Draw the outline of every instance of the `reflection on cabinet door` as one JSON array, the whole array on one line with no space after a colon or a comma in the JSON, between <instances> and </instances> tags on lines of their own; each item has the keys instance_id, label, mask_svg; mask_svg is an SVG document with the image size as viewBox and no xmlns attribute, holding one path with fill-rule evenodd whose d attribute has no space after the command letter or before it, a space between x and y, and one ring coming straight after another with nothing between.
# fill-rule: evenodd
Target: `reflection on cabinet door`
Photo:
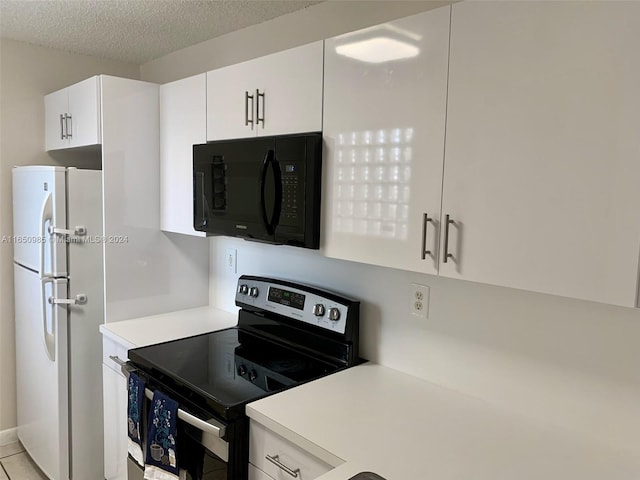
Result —
<instances>
[{"instance_id":1,"label":"reflection on cabinet door","mask_svg":"<svg viewBox=\"0 0 640 480\"><path fill-rule=\"evenodd\" d=\"M448 252L453 256L440 266L440 275L626 306L636 305L640 243L639 191L640 165L640 97L637 90L640 83L640 4L629 2L594 3L464 2L453 5L443 205L442 213L450 215Z\"/></svg>"},{"instance_id":2,"label":"reflection on cabinet door","mask_svg":"<svg viewBox=\"0 0 640 480\"><path fill-rule=\"evenodd\" d=\"M323 250L327 256L428 273L437 273L438 235L440 224L450 11L449 6L330 39L325 42L325 70L323 131L325 143L324 222ZM373 56L366 55L368 46L378 53Z\"/></svg>"}]
</instances>

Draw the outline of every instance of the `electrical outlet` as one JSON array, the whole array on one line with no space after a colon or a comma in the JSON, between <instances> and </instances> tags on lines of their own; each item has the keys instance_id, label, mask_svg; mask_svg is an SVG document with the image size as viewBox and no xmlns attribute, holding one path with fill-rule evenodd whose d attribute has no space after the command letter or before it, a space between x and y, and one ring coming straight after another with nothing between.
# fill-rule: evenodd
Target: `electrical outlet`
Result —
<instances>
[{"instance_id":1,"label":"electrical outlet","mask_svg":"<svg viewBox=\"0 0 640 480\"><path fill-rule=\"evenodd\" d=\"M225 249L225 259L224 259L226 271L235 275L237 266L237 253L236 249L230 248Z\"/></svg>"},{"instance_id":2,"label":"electrical outlet","mask_svg":"<svg viewBox=\"0 0 640 480\"><path fill-rule=\"evenodd\" d=\"M410 284L410 310L413 315L419 316L424 318L428 318L429 298L429 287L417 284Z\"/></svg>"}]
</instances>

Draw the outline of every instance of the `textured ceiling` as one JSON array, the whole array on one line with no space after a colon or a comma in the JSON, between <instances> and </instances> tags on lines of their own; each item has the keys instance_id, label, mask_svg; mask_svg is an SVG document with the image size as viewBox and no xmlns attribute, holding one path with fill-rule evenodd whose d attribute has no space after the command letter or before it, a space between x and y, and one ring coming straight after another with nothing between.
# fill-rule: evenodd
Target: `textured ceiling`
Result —
<instances>
[{"instance_id":1,"label":"textured ceiling","mask_svg":"<svg viewBox=\"0 0 640 480\"><path fill-rule=\"evenodd\" d=\"M140 64L188 46L313 5L321 2L301 0L35 0L0 0L0 37L7 38L76 53L90 55Z\"/></svg>"}]
</instances>

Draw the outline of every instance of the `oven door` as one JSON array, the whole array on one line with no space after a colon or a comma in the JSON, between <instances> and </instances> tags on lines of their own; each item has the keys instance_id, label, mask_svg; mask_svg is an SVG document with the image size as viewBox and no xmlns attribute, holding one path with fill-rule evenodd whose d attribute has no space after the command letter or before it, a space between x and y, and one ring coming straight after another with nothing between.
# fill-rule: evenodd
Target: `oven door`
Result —
<instances>
[{"instance_id":1,"label":"oven door","mask_svg":"<svg viewBox=\"0 0 640 480\"><path fill-rule=\"evenodd\" d=\"M228 426L215 418L205 420L186 411L177 397L174 393L168 390L167 395L177 400L180 406L177 411L178 425L178 437L184 439L183 444L189 442L193 446L195 442L203 447L204 453L202 475L198 472L193 474L187 470L186 480L226 480L235 479L234 467L229 463L230 453L230 444L224 438ZM129 456L127 464L128 480L141 480L145 477L143 469ZM145 412L149 412L153 393L151 389L145 387L146 405ZM129 371L136 371L140 373L132 364L126 364L122 366L123 373L128 377ZM155 387L151 386L164 392L163 387Z\"/></svg>"}]
</instances>

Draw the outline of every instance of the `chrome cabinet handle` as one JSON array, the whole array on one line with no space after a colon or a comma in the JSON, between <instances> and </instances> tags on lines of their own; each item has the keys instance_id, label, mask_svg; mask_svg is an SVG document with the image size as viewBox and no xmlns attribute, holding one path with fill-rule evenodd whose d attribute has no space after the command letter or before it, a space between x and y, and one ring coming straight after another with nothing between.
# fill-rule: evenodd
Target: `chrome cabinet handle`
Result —
<instances>
[{"instance_id":1,"label":"chrome cabinet handle","mask_svg":"<svg viewBox=\"0 0 640 480\"><path fill-rule=\"evenodd\" d=\"M264 130L265 118L264 120L265 108L265 93L260 93L258 89L256 89L256 126L261 123ZM260 115L260 98L262 98L262 118Z\"/></svg>"},{"instance_id":2,"label":"chrome cabinet handle","mask_svg":"<svg viewBox=\"0 0 640 480\"><path fill-rule=\"evenodd\" d=\"M253 129L254 120L253 117L254 97L253 95L249 95L249 91L245 91L245 126L247 126L251 123L251 129ZM249 111L253 112L252 113L252 117L253 118L249 119ZM249 109L249 99L251 99L251 109Z\"/></svg>"},{"instance_id":3,"label":"chrome cabinet handle","mask_svg":"<svg viewBox=\"0 0 640 480\"><path fill-rule=\"evenodd\" d=\"M269 456L271 455L266 455L265 457L267 460L286 472L288 474L297 479L299 472L300 474L300 470L301 469L297 468L293 470L282 463L281 463L279 459L279 455Z\"/></svg>"},{"instance_id":4,"label":"chrome cabinet handle","mask_svg":"<svg viewBox=\"0 0 640 480\"><path fill-rule=\"evenodd\" d=\"M449 253L448 246L449 248L449 228L450 224L456 223L454 221L450 219L450 215L448 214L446 215L445 226L445 237L444 254L443 263L448 263L448 258L453 258L453 254Z\"/></svg>"},{"instance_id":5,"label":"chrome cabinet handle","mask_svg":"<svg viewBox=\"0 0 640 480\"><path fill-rule=\"evenodd\" d=\"M72 116L70 115L65 114L66 135L66 138L72 138Z\"/></svg>"},{"instance_id":6,"label":"chrome cabinet handle","mask_svg":"<svg viewBox=\"0 0 640 480\"><path fill-rule=\"evenodd\" d=\"M60 115L60 126L61 138L62 140L66 138L65 135L64 131L65 125L65 115L61 114Z\"/></svg>"},{"instance_id":7,"label":"chrome cabinet handle","mask_svg":"<svg viewBox=\"0 0 640 480\"><path fill-rule=\"evenodd\" d=\"M429 221L433 223L433 219L428 217L428 213L423 213L423 221L422 244L422 251L421 258L422 260L426 259L426 256L432 254L431 250L426 250L427 232L427 225Z\"/></svg>"},{"instance_id":8,"label":"chrome cabinet handle","mask_svg":"<svg viewBox=\"0 0 640 480\"><path fill-rule=\"evenodd\" d=\"M116 356L110 355L109 358L118 365L122 367L122 366L126 364L126 361L121 360L118 356Z\"/></svg>"}]
</instances>

